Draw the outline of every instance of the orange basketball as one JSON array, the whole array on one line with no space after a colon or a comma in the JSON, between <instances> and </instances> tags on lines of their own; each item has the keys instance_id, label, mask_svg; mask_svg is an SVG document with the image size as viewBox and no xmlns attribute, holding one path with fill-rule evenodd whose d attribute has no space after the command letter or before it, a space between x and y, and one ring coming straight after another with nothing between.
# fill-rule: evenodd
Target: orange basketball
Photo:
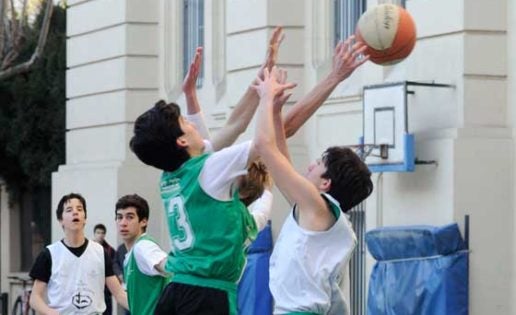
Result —
<instances>
[{"instance_id":1,"label":"orange basketball","mask_svg":"<svg viewBox=\"0 0 516 315\"><path fill-rule=\"evenodd\" d=\"M383 65L394 64L401 61L409 55L415 46L416 38L416 27L414 21L409 13L402 7L392 4L381 4L368 9L360 18L357 24L356 31L356 36L357 40L365 43L368 47L365 53L369 55L372 62Z\"/></svg>"}]
</instances>

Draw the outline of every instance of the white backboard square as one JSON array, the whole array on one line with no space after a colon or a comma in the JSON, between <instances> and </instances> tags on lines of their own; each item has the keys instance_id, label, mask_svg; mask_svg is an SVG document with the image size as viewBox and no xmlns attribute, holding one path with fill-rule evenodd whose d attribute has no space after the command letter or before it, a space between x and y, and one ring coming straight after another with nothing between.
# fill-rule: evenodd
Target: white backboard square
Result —
<instances>
[{"instance_id":1,"label":"white backboard square","mask_svg":"<svg viewBox=\"0 0 516 315\"><path fill-rule=\"evenodd\" d=\"M388 158L384 159L380 158L380 149L376 147L366 159L367 165L376 164L398 164L404 162L405 154L405 149L404 137L407 132L407 116L405 87L404 83L393 83L389 84L366 87L364 89L364 125L364 144L369 145L375 145L388 144Z\"/></svg>"}]
</instances>

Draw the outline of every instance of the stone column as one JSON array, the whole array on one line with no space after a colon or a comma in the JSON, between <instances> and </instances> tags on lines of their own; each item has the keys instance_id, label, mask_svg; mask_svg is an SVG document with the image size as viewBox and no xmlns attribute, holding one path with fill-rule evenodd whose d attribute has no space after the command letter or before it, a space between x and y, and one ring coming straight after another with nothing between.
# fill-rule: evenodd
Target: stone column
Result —
<instances>
[{"instance_id":1,"label":"stone column","mask_svg":"<svg viewBox=\"0 0 516 315\"><path fill-rule=\"evenodd\" d=\"M140 163L128 147L134 120L142 112L153 105L159 96L158 73L159 30L158 26L160 1L156 0L95 0L91 1L74 0L68 1L67 20L67 67L66 164L59 167L52 177L52 206L54 210L62 195L72 192L79 192L86 198L88 215L86 235L91 238L93 226L101 222L107 226L107 241L114 247L118 243L114 215L114 204L120 196L129 193L138 193L148 200L151 206L150 231L157 239L162 236L161 223L162 213L157 184L158 172ZM62 237L62 230L54 216L51 236L54 241Z\"/></svg>"}]
</instances>

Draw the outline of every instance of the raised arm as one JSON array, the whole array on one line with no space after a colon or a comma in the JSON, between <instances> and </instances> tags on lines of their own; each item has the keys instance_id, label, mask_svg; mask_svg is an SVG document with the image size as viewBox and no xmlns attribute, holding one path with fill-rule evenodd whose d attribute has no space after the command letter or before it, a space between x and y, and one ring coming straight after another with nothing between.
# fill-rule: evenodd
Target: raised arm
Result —
<instances>
[{"instance_id":1,"label":"raised arm","mask_svg":"<svg viewBox=\"0 0 516 315\"><path fill-rule=\"evenodd\" d=\"M288 100L292 94L292 92L283 92L275 96L273 103L273 123L275 131L275 135L276 145L281 153L290 161L290 155L288 151L283 120L282 117L282 110L284 105ZM278 84L287 84L287 71L282 69L278 69Z\"/></svg>"},{"instance_id":2,"label":"raised arm","mask_svg":"<svg viewBox=\"0 0 516 315\"><path fill-rule=\"evenodd\" d=\"M192 61L189 67L189 70L183 82L182 88L185 95L186 100L187 104L187 114L189 115L198 113L201 109L198 100L196 91L197 89L196 84L200 70L202 61L202 55L203 47L197 47L196 52Z\"/></svg>"},{"instance_id":3,"label":"raised arm","mask_svg":"<svg viewBox=\"0 0 516 315\"><path fill-rule=\"evenodd\" d=\"M363 54L366 48L364 44L358 42L353 44L354 36L351 36L345 41L338 44L335 49L333 59L333 64L331 72L322 80L305 96L298 101L287 113L284 119L285 126L285 130L287 137L294 135L300 128L324 102L338 85L347 78L360 66L369 60L369 56L357 57Z\"/></svg>"},{"instance_id":4,"label":"raised arm","mask_svg":"<svg viewBox=\"0 0 516 315\"><path fill-rule=\"evenodd\" d=\"M281 153L277 146L275 132L273 125L274 97L284 91L287 87L277 82L277 72L274 68L270 75L266 69L264 75L264 80L258 82L255 88L260 96L260 102L258 113L257 123L254 140L254 144L258 153L266 165L277 186L291 204L296 204L300 214L300 225L311 230L321 231L327 229L331 220L331 214L327 209L324 201L315 185L296 172L289 160Z\"/></svg>"},{"instance_id":5,"label":"raised arm","mask_svg":"<svg viewBox=\"0 0 516 315\"><path fill-rule=\"evenodd\" d=\"M235 107L225 125L218 133L214 135L212 143L215 151L233 144L240 135L245 131L256 111L259 102L259 98L254 89L250 86ZM257 76L262 77L264 69L270 69L276 64L279 48L284 36L282 27L276 27L274 30L270 39L267 51L266 58L259 71Z\"/></svg>"},{"instance_id":6,"label":"raised arm","mask_svg":"<svg viewBox=\"0 0 516 315\"><path fill-rule=\"evenodd\" d=\"M202 62L202 53L203 49L202 47L198 47L189 68L189 70L183 82L182 88L185 95L186 102L187 106L187 112L186 118L195 125L197 129L201 135L204 139L210 139L210 134L205 122L198 99L197 94L197 89L196 84L200 70Z\"/></svg>"}]
</instances>

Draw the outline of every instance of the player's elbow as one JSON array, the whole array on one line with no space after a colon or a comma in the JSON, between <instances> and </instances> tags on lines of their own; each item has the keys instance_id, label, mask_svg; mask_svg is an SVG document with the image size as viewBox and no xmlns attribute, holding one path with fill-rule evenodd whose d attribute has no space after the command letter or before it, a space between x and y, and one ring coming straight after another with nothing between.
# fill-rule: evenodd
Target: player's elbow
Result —
<instances>
[{"instance_id":1,"label":"player's elbow","mask_svg":"<svg viewBox=\"0 0 516 315\"><path fill-rule=\"evenodd\" d=\"M297 129L293 128L290 124L285 124L284 127L285 137L288 138L289 138L295 134L296 130Z\"/></svg>"}]
</instances>

